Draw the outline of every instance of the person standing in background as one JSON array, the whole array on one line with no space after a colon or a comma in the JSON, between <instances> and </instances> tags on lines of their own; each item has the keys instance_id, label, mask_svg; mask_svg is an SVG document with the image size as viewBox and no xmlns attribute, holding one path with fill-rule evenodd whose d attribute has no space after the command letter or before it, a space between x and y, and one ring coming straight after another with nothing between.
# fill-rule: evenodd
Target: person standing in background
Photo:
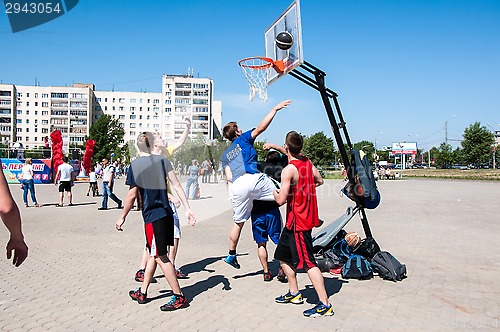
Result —
<instances>
[{"instance_id":1,"label":"person standing in background","mask_svg":"<svg viewBox=\"0 0 500 332\"><path fill-rule=\"evenodd\" d=\"M38 204L35 193L34 182L33 176L34 176L32 165L32 158L26 158L25 163L21 170L22 178L21 182L23 186L23 199L25 207L29 207L28 202L28 190L31 194L32 203L33 202L35 207L39 207L42 206Z\"/></svg>"}]
</instances>

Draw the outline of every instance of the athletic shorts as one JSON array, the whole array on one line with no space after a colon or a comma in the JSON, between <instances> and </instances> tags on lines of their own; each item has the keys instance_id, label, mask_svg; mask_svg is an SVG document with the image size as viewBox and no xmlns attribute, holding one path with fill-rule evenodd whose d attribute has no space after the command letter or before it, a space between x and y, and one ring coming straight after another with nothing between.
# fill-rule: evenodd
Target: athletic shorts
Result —
<instances>
[{"instance_id":1,"label":"athletic shorts","mask_svg":"<svg viewBox=\"0 0 500 332\"><path fill-rule=\"evenodd\" d=\"M174 243L174 221L172 216L165 216L167 217L145 224L146 246L149 252L150 256L156 257L163 256L168 254L167 246L172 246Z\"/></svg>"},{"instance_id":2,"label":"athletic shorts","mask_svg":"<svg viewBox=\"0 0 500 332\"><path fill-rule=\"evenodd\" d=\"M59 187L58 190L60 192L65 192L63 191L71 192L71 181L60 181Z\"/></svg>"},{"instance_id":3,"label":"athletic shorts","mask_svg":"<svg viewBox=\"0 0 500 332\"><path fill-rule=\"evenodd\" d=\"M244 222L251 217L251 212L253 205L253 200L258 200L273 201L274 199L273 192L276 188L272 180L266 175L262 173L250 174L246 173L238 178L232 183L231 190L231 194L233 210L233 219L235 223L239 223Z\"/></svg>"},{"instance_id":4,"label":"athletic shorts","mask_svg":"<svg viewBox=\"0 0 500 332\"><path fill-rule=\"evenodd\" d=\"M282 221L280 211L278 207L266 213L260 214L254 214L251 216L252 222L252 227L253 237L256 243L260 243L267 242L269 237L273 242L273 243L278 244L282 227Z\"/></svg>"},{"instance_id":5,"label":"athletic shorts","mask_svg":"<svg viewBox=\"0 0 500 332\"><path fill-rule=\"evenodd\" d=\"M170 206L173 212L174 224L174 238L176 239L180 239L181 237L180 222L177 210L174 204L170 201L169 202Z\"/></svg>"},{"instance_id":6,"label":"athletic shorts","mask_svg":"<svg viewBox=\"0 0 500 332\"><path fill-rule=\"evenodd\" d=\"M274 254L274 258L292 266L297 270L307 270L313 267L317 266L315 260L313 253L313 248L311 230L300 232L302 231L295 232L284 227Z\"/></svg>"}]
</instances>

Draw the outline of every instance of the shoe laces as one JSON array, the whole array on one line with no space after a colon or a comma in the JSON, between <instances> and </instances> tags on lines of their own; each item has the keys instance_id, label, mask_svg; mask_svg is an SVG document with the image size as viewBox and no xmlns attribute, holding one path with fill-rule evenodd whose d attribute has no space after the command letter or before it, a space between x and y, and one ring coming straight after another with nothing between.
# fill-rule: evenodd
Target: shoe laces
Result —
<instances>
[{"instance_id":1,"label":"shoe laces","mask_svg":"<svg viewBox=\"0 0 500 332\"><path fill-rule=\"evenodd\" d=\"M172 306L180 299L180 296L179 296L175 294L171 297L170 301L167 304L167 305Z\"/></svg>"}]
</instances>

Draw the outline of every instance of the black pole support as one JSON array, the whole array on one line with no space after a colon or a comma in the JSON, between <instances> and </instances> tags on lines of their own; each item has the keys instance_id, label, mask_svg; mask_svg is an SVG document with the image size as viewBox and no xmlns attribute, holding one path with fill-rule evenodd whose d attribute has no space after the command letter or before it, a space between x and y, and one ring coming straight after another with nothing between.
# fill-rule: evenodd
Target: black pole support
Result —
<instances>
[{"instance_id":1,"label":"black pole support","mask_svg":"<svg viewBox=\"0 0 500 332\"><path fill-rule=\"evenodd\" d=\"M320 92L321 97L336 141L344 166L347 171L348 180L353 187L355 187L354 172L350 171L351 167L350 159L346 148L346 144L350 153L353 147L348 134L345 122L343 118L337 98L337 93L325 87L325 79L326 73L322 71L308 62L304 62L300 67L288 72L291 76ZM372 237L372 235L364 209L358 196L354 195L356 205L359 209L362 226L366 237ZM332 106L330 102L330 98L333 100L339 121L337 122ZM300 69L306 72L304 74ZM340 130L342 128L342 134Z\"/></svg>"}]
</instances>

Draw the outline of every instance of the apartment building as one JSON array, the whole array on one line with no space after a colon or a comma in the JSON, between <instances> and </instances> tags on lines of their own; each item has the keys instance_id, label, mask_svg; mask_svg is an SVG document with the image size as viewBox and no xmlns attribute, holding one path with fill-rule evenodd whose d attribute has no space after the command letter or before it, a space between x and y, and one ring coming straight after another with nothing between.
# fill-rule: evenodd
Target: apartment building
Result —
<instances>
[{"instance_id":1,"label":"apartment building","mask_svg":"<svg viewBox=\"0 0 500 332\"><path fill-rule=\"evenodd\" d=\"M63 136L63 149L67 152L70 145L83 144L91 126L102 114L107 114L118 120L123 128L125 135L122 143L135 139L141 131L159 131L167 141L173 142L178 139L185 127L183 118L188 117L192 122L190 137L194 138L201 134L206 139L214 139L220 135L222 122L222 102L213 100L213 80L206 78L195 78L190 75L162 75L162 92L140 92L98 91L93 84L74 84L70 87L17 86L13 84L0 84L0 131L2 142L11 145L18 141L28 148L43 147L43 138L56 129L60 130Z\"/></svg>"}]
</instances>

